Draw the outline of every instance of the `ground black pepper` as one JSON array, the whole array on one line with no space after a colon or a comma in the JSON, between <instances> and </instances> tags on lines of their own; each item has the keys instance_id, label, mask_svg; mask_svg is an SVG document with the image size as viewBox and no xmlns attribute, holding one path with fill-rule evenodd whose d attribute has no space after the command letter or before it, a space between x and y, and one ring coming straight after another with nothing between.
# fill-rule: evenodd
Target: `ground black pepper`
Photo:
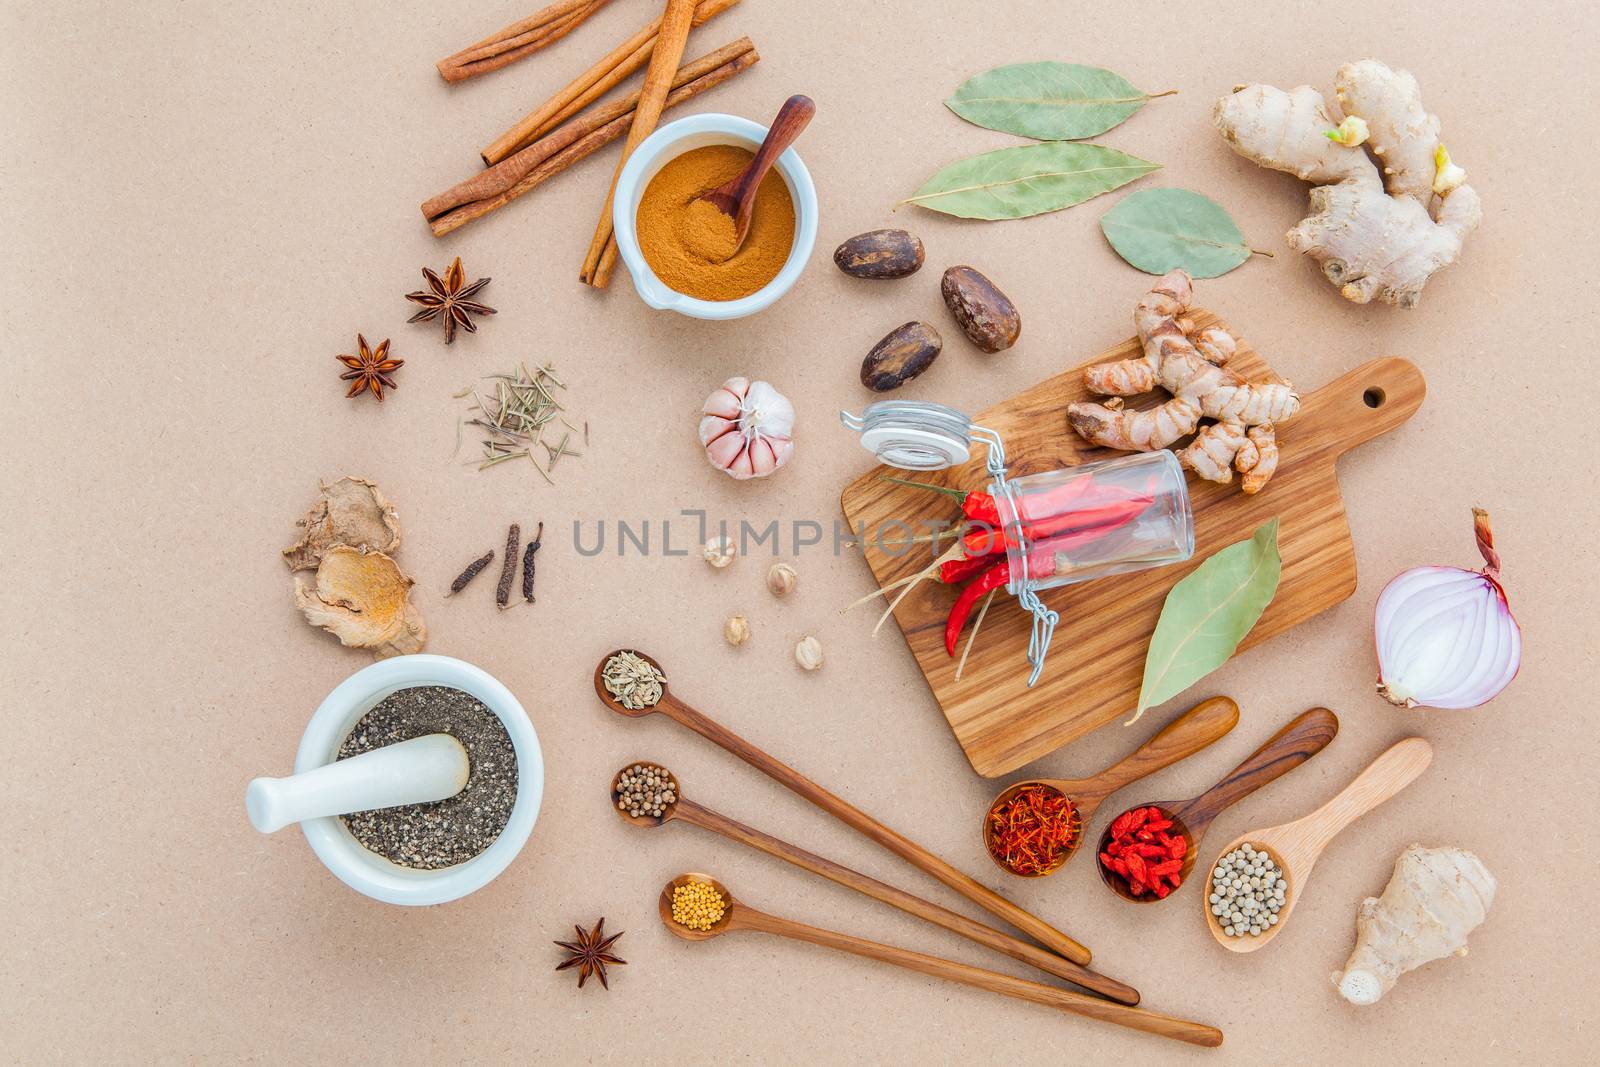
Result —
<instances>
[{"instance_id":1,"label":"ground black pepper","mask_svg":"<svg viewBox=\"0 0 1600 1067\"><path fill-rule=\"evenodd\" d=\"M488 848L504 829L516 800L518 776L515 749L502 721L478 699L460 690L441 686L423 686L398 690L383 700L359 720L339 749L339 760L432 733L447 733L459 740L468 753L470 770L467 784L460 793L443 801L371 810L341 816L346 826L361 845L399 865L415 869L434 870L465 862Z\"/></svg>"}]
</instances>

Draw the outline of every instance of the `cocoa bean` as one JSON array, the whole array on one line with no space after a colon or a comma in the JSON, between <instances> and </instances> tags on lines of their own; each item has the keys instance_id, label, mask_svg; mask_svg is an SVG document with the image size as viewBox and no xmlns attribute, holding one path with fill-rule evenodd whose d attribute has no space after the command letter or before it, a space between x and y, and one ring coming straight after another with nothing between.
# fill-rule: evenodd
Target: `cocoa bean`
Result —
<instances>
[{"instance_id":1,"label":"cocoa bean","mask_svg":"<svg viewBox=\"0 0 1600 1067\"><path fill-rule=\"evenodd\" d=\"M991 354L1012 347L1021 332L1020 314L1010 300L983 274L968 266L953 266L944 273L941 283L941 293L945 303L969 339L980 349Z\"/></svg>"},{"instance_id":2,"label":"cocoa bean","mask_svg":"<svg viewBox=\"0 0 1600 1067\"><path fill-rule=\"evenodd\" d=\"M884 279L902 278L916 272L923 265L924 253L921 241L908 231L897 229L881 229L860 234L845 241L835 251L834 260L839 269L850 276L861 278Z\"/></svg>"},{"instance_id":3,"label":"cocoa bean","mask_svg":"<svg viewBox=\"0 0 1600 1067\"><path fill-rule=\"evenodd\" d=\"M890 391L921 375L932 364L942 349L942 340L936 329L927 323L913 321L901 325L876 344L863 362L861 376L862 383L874 391Z\"/></svg>"}]
</instances>

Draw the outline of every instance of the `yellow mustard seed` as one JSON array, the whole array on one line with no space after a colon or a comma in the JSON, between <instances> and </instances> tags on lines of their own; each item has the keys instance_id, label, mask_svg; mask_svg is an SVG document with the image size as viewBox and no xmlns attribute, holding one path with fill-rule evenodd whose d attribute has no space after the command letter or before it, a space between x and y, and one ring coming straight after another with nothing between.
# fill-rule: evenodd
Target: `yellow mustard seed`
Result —
<instances>
[{"instance_id":1,"label":"yellow mustard seed","mask_svg":"<svg viewBox=\"0 0 1600 1067\"><path fill-rule=\"evenodd\" d=\"M706 931L721 920L726 910L726 901L712 884L701 882L690 882L674 888L672 900L672 916L675 922L690 929Z\"/></svg>"}]
</instances>

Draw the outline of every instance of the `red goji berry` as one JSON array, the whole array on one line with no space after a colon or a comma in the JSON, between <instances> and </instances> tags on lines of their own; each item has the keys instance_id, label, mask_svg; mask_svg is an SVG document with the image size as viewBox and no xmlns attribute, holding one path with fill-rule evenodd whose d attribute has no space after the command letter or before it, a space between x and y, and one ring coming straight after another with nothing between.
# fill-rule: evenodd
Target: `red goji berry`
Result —
<instances>
[{"instance_id":1,"label":"red goji berry","mask_svg":"<svg viewBox=\"0 0 1600 1067\"><path fill-rule=\"evenodd\" d=\"M1123 844L1117 840L1112 840L1107 847L1107 852L1112 856L1120 855L1123 850Z\"/></svg>"},{"instance_id":2,"label":"red goji berry","mask_svg":"<svg viewBox=\"0 0 1600 1067\"><path fill-rule=\"evenodd\" d=\"M1126 861L1130 879L1142 882L1149 882L1147 868L1143 858L1136 853L1131 853L1126 856Z\"/></svg>"},{"instance_id":3,"label":"red goji berry","mask_svg":"<svg viewBox=\"0 0 1600 1067\"><path fill-rule=\"evenodd\" d=\"M1174 859L1180 859L1187 853L1187 839L1180 835L1172 841L1169 851L1169 855Z\"/></svg>"},{"instance_id":4,"label":"red goji berry","mask_svg":"<svg viewBox=\"0 0 1600 1067\"><path fill-rule=\"evenodd\" d=\"M1153 885L1153 891L1158 899L1164 899L1171 891L1169 888L1158 881Z\"/></svg>"},{"instance_id":5,"label":"red goji berry","mask_svg":"<svg viewBox=\"0 0 1600 1067\"><path fill-rule=\"evenodd\" d=\"M1131 817L1127 830L1136 830L1144 824L1149 817L1149 809L1135 809L1130 813Z\"/></svg>"},{"instance_id":6,"label":"red goji berry","mask_svg":"<svg viewBox=\"0 0 1600 1067\"><path fill-rule=\"evenodd\" d=\"M1148 871L1153 875L1162 876L1181 871L1182 867L1182 861L1169 860L1165 862L1149 866Z\"/></svg>"},{"instance_id":7,"label":"red goji berry","mask_svg":"<svg viewBox=\"0 0 1600 1067\"><path fill-rule=\"evenodd\" d=\"M1144 828L1148 831L1155 832L1168 829L1173 825L1171 820L1165 818L1147 822Z\"/></svg>"}]
</instances>

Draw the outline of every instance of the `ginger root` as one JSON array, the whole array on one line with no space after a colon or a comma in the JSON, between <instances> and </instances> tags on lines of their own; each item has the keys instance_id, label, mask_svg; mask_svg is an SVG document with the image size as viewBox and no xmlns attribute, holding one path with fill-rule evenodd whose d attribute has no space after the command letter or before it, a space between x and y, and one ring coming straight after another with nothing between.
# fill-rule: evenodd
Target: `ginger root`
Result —
<instances>
[{"instance_id":1,"label":"ginger root","mask_svg":"<svg viewBox=\"0 0 1600 1067\"><path fill-rule=\"evenodd\" d=\"M305 530L300 540L282 551L291 571L315 569L328 549L336 545L347 545L362 550L393 553L400 545L400 529L396 511L372 480L347 475L331 485L321 483L321 496L299 524Z\"/></svg>"},{"instance_id":2,"label":"ginger root","mask_svg":"<svg viewBox=\"0 0 1600 1067\"><path fill-rule=\"evenodd\" d=\"M1466 936L1485 920L1496 891L1496 881L1473 853L1455 848L1428 849L1413 843L1398 858L1391 878L1381 898L1366 898L1358 909L1357 943L1343 970L1332 974L1333 984L1349 1002L1359 1005L1373 1004L1394 986L1400 975L1432 961L1452 955L1467 955Z\"/></svg>"},{"instance_id":3,"label":"ginger root","mask_svg":"<svg viewBox=\"0 0 1600 1067\"><path fill-rule=\"evenodd\" d=\"M342 543L326 549L318 566L314 588L308 588L304 580L296 578L296 602L308 621L333 633L345 646L369 649L379 658L422 651L426 638L426 628L409 595L413 580L402 573L394 560L380 551L365 551Z\"/></svg>"},{"instance_id":4,"label":"ginger root","mask_svg":"<svg viewBox=\"0 0 1600 1067\"><path fill-rule=\"evenodd\" d=\"M1286 234L1290 247L1312 257L1346 298L1360 304L1376 299L1405 308L1415 307L1430 276L1458 260L1464 239L1482 220L1481 200L1439 141L1439 118L1424 111L1416 78L1371 59L1344 65L1334 83L1343 118L1335 118L1322 94L1305 84L1289 91L1257 84L1241 86L1216 104L1213 123L1236 152L1260 166L1289 173L1314 184L1309 200L1312 213Z\"/></svg>"},{"instance_id":5,"label":"ginger root","mask_svg":"<svg viewBox=\"0 0 1600 1067\"><path fill-rule=\"evenodd\" d=\"M1260 491L1277 467L1276 424L1291 420L1299 411L1300 399L1286 383L1249 383L1224 366L1237 349L1235 339L1217 326L1198 331L1183 316L1193 296L1192 281L1187 273L1179 269L1166 274L1135 308L1134 324L1145 353L1142 357L1092 365L1083 372L1088 390L1113 398L1102 403L1076 402L1067 406L1068 423L1085 439L1096 445L1130 451L1151 451L1165 448L1199 429L1193 441L1178 453L1180 462L1205 480L1228 484L1235 469L1244 475L1242 486L1246 494ZM1147 392L1160 385L1173 399L1148 411L1125 410L1121 398ZM1201 429L1201 418L1218 420Z\"/></svg>"}]
</instances>

